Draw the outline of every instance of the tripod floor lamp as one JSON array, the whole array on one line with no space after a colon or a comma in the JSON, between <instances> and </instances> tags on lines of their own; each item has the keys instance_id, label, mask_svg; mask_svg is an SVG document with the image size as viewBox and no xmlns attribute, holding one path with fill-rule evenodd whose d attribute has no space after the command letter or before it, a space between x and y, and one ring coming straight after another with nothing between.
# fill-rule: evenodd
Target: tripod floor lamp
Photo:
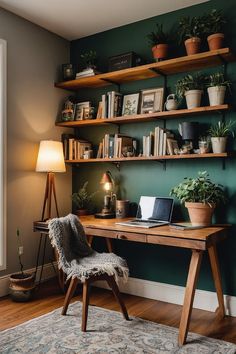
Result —
<instances>
[{"instance_id":1,"label":"tripod floor lamp","mask_svg":"<svg viewBox=\"0 0 236 354\"><path fill-rule=\"evenodd\" d=\"M36 168L36 172L47 172L46 185L42 213L41 220L45 221L51 218L52 204L52 195L55 203L56 213L58 218L59 216L58 207L56 194L55 183L55 172L64 172L66 171L63 152L63 148L62 143L58 141L48 140L44 140L40 142L40 143L37 161Z\"/></svg>"}]
</instances>

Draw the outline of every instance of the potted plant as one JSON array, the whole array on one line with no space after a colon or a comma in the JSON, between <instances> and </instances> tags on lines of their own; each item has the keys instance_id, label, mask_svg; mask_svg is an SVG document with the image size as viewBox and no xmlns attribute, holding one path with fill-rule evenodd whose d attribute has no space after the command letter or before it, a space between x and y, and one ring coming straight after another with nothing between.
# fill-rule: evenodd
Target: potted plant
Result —
<instances>
[{"instance_id":1,"label":"potted plant","mask_svg":"<svg viewBox=\"0 0 236 354\"><path fill-rule=\"evenodd\" d=\"M223 15L222 14L222 10L212 9L212 10L209 14L204 17L204 22L206 23L205 32L207 36L208 45L210 50L215 50L219 49L223 47L224 37L223 28L226 21Z\"/></svg>"},{"instance_id":2,"label":"potted plant","mask_svg":"<svg viewBox=\"0 0 236 354\"><path fill-rule=\"evenodd\" d=\"M27 273L23 271L23 265L21 257L23 253L23 247L21 242L19 229L17 229L16 234L17 235L18 253L20 268L20 272L12 274L10 276L9 281L10 279L9 290L10 296L13 301L20 302L25 302L31 299L35 288L35 274Z\"/></svg>"},{"instance_id":3,"label":"potted plant","mask_svg":"<svg viewBox=\"0 0 236 354\"><path fill-rule=\"evenodd\" d=\"M177 81L176 88L176 93L179 98L183 98L185 96L188 110L189 109L199 107L201 103L201 96L202 96L205 79L205 78L202 74L198 73L194 74L196 75L187 75L181 79Z\"/></svg>"},{"instance_id":4,"label":"potted plant","mask_svg":"<svg viewBox=\"0 0 236 354\"><path fill-rule=\"evenodd\" d=\"M188 16L189 17L184 17L180 19L179 24L179 31L181 43L183 40L184 42L187 54L188 55L190 55L195 54L200 52L201 38L203 31L204 23L203 25L202 19L203 18L194 16L196 17L191 18Z\"/></svg>"},{"instance_id":5,"label":"potted plant","mask_svg":"<svg viewBox=\"0 0 236 354\"><path fill-rule=\"evenodd\" d=\"M206 83L210 106L220 105L224 104L224 103L226 88L231 89L231 83L229 80L225 80L224 74L219 72L213 74L208 76L206 79Z\"/></svg>"},{"instance_id":6,"label":"potted plant","mask_svg":"<svg viewBox=\"0 0 236 354\"><path fill-rule=\"evenodd\" d=\"M174 196L179 199L181 203L185 203L185 206L188 210L190 220L193 226L207 226L211 225L213 212L217 204L225 201L224 192L221 185L213 183L209 178L208 172L204 171L198 173L198 177L194 179L192 178L185 178L184 181L177 186L172 189L170 194Z\"/></svg>"},{"instance_id":7,"label":"potted plant","mask_svg":"<svg viewBox=\"0 0 236 354\"><path fill-rule=\"evenodd\" d=\"M95 69L96 67L97 54L96 51L92 50L88 50L90 51L84 53L80 55L80 59L81 58L85 68L85 70L88 69Z\"/></svg>"},{"instance_id":8,"label":"potted plant","mask_svg":"<svg viewBox=\"0 0 236 354\"><path fill-rule=\"evenodd\" d=\"M213 153L224 153L226 150L227 139L230 134L234 137L234 133L231 129L234 124L235 123L231 121L227 122L223 122L219 121L217 124L210 127L209 132L211 139Z\"/></svg>"},{"instance_id":9,"label":"potted plant","mask_svg":"<svg viewBox=\"0 0 236 354\"><path fill-rule=\"evenodd\" d=\"M78 216L87 215L90 213L91 209L91 203L93 198L97 192L98 191L91 193L93 194L88 194L87 190L88 182L87 180L80 189L76 192L72 194L72 200L77 209L76 212L76 213Z\"/></svg>"},{"instance_id":10,"label":"potted plant","mask_svg":"<svg viewBox=\"0 0 236 354\"><path fill-rule=\"evenodd\" d=\"M147 37L152 48L152 50L153 56L156 61L164 59L168 57L169 44L170 40L170 35L166 32L163 31L163 24L156 24L157 28L156 32L152 31L149 35L148 33Z\"/></svg>"}]
</instances>

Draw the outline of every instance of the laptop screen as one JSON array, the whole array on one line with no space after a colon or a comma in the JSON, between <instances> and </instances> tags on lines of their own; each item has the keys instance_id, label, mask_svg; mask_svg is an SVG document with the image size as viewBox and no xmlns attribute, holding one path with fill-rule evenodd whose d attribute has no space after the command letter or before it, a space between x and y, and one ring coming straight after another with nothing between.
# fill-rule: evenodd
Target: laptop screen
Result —
<instances>
[{"instance_id":1,"label":"laptop screen","mask_svg":"<svg viewBox=\"0 0 236 354\"><path fill-rule=\"evenodd\" d=\"M151 197L145 196L141 196L137 212L136 218L142 220L152 220L165 221L170 222L171 220L173 205L173 198Z\"/></svg>"}]
</instances>

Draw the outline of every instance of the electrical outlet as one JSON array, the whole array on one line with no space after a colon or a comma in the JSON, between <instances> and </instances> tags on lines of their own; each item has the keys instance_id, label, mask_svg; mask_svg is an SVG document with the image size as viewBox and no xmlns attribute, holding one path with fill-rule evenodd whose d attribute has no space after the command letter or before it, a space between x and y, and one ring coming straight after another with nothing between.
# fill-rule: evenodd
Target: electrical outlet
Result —
<instances>
[{"instance_id":1,"label":"electrical outlet","mask_svg":"<svg viewBox=\"0 0 236 354\"><path fill-rule=\"evenodd\" d=\"M19 246L19 255L23 255L23 246Z\"/></svg>"}]
</instances>

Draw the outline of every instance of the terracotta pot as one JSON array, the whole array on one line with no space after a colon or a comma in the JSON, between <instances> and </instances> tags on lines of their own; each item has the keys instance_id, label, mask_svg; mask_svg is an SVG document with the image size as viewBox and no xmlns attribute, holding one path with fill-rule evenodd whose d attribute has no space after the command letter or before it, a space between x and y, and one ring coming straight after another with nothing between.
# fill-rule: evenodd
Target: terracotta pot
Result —
<instances>
[{"instance_id":1,"label":"terracotta pot","mask_svg":"<svg viewBox=\"0 0 236 354\"><path fill-rule=\"evenodd\" d=\"M221 105L225 104L224 103L226 88L226 86L217 86L213 87L208 87L207 89L209 100L210 106Z\"/></svg>"},{"instance_id":2,"label":"terracotta pot","mask_svg":"<svg viewBox=\"0 0 236 354\"><path fill-rule=\"evenodd\" d=\"M201 90L189 90L185 92L185 96L186 100L187 108L190 109L198 107L200 107L201 103L201 98L203 91Z\"/></svg>"},{"instance_id":3,"label":"terracotta pot","mask_svg":"<svg viewBox=\"0 0 236 354\"><path fill-rule=\"evenodd\" d=\"M211 206L207 205L209 204L200 203L186 202L185 205L188 210L190 220L193 226L208 226L212 224L212 216L215 208L215 204L211 204Z\"/></svg>"},{"instance_id":4,"label":"terracotta pot","mask_svg":"<svg viewBox=\"0 0 236 354\"><path fill-rule=\"evenodd\" d=\"M185 43L185 47L186 49L187 55L191 55L196 54L200 52L201 39L198 37L193 37L188 39L183 43Z\"/></svg>"},{"instance_id":5,"label":"terracotta pot","mask_svg":"<svg viewBox=\"0 0 236 354\"><path fill-rule=\"evenodd\" d=\"M32 298L33 292L35 288L35 282L34 284L35 279L35 275L34 274L24 273L15 273L10 276L10 283L9 288L10 296L13 301L20 302L24 302L28 301Z\"/></svg>"},{"instance_id":6,"label":"terracotta pot","mask_svg":"<svg viewBox=\"0 0 236 354\"><path fill-rule=\"evenodd\" d=\"M209 48L209 50L216 50L222 48L223 48L224 38L224 34L222 33L216 33L207 37L208 44Z\"/></svg>"},{"instance_id":7,"label":"terracotta pot","mask_svg":"<svg viewBox=\"0 0 236 354\"><path fill-rule=\"evenodd\" d=\"M75 213L78 217L80 216L89 215L89 213L88 209L77 209Z\"/></svg>"},{"instance_id":8,"label":"terracotta pot","mask_svg":"<svg viewBox=\"0 0 236 354\"><path fill-rule=\"evenodd\" d=\"M211 137L211 140L213 153L224 153L226 151L227 137Z\"/></svg>"},{"instance_id":9,"label":"terracotta pot","mask_svg":"<svg viewBox=\"0 0 236 354\"><path fill-rule=\"evenodd\" d=\"M169 45L167 44L159 44L157 45L152 47L152 51L154 59L158 60L160 59L164 59L168 57L168 53Z\"/></svg>"}]
</instances>

